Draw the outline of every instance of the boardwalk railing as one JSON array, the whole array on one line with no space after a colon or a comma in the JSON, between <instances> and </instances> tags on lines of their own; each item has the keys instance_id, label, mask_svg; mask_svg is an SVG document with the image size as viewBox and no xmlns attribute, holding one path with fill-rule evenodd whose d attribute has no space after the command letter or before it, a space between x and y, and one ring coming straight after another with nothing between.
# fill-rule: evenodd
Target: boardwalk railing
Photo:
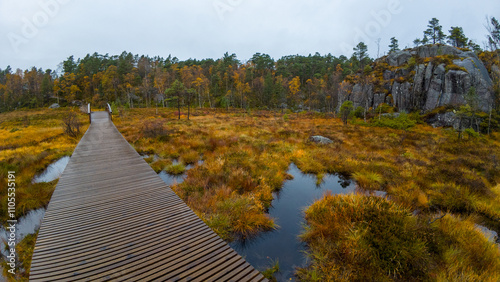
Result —
<instances>
[{"instance_id":1,"label":"boardwalk railing","mask_svg":"<svg viewBox=\"0 0 500 282\"><path fill-rule=\"evenodd\" d=\"M109 115L110 120L112 121L112 109L109 103L107 103L107 111Z\"/></svg>"},{"instance_id":2,"label":"boardwalk railing","mask_svg":"<svg viewBox=\"0 0 500 282\"><path fill-rule=\"evenodd\" d=\"M29 281L265 281L266 279L208 227L164 182L124 138L109 119L109 113L103 112L91 113L92 123L76 148L54 191L39 232L33 254Z\"/></svg>"}]
</instances>

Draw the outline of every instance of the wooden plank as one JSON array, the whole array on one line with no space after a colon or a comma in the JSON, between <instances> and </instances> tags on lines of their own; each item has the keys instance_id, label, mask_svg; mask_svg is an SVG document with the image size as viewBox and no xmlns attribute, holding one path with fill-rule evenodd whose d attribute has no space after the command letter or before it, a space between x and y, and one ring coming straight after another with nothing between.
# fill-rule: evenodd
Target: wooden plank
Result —
<instances>
[{"instance_id":1,"label":"wooden plank","mask_svg":"<svg viewBox=\"0 0 500 282\"><path fill-rule=\"evenodd\" d=\"M118 281L158 280L221 281L235 279L239 281L262 280L262 275L252 267L198 218L159 177L123 137L110 120L107 113L93 112L91 125L76 148L53 194L40 229L33 255L30 277L32 281Z\"/></svg>"}]
</instances>

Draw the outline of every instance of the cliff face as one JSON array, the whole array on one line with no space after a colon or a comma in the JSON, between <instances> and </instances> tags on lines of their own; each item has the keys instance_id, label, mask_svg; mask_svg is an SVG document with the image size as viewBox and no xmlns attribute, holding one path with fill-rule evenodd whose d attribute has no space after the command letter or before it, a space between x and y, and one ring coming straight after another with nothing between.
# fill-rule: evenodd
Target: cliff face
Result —
<instances>
[{"instance_id":1,"label":"cliff face","mask_svg":"<svg viewBox=\"0 0 500 282\"><path fill-rule=\"evenodd\" d=\"M466 52L450 46L427 45L408 50L394 52L389 55L378 60L374 63L375 67L370 80L357 79L351 84L349 89L339 95L339 105L346 100L352 100L355 107L375 108L383 102L395 107L400 111L429 111L441 106L448 105L460 106L466 103L465 96L471 87L475 88L478 100L478 105L481 110L488 112L493 101L492 80L483 63L474 52ZM383 74L377 81L376 72Z\"/></svg>"}]
</instances>

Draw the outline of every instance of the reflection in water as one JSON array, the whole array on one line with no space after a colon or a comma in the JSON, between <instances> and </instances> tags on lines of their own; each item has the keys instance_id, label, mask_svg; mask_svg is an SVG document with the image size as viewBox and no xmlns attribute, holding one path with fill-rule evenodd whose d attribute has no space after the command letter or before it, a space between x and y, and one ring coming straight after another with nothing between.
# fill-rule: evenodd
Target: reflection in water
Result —
<instances>
[{"instance_id":1,"label":"reflection in water","mask_svg":"<svg viewBox=\"0 0 500 282\"><path fill-rule=\"evenodd\" d=\"M162 171L157 175L168 185L166 186L171 186L173 185L182 183L186 177L186 175L185 173L180 175L171 175L164 171Z\"/></svg>"},{"instance_id":2,"label":"reflection in water","mask_svg":"<svg viewBox=\"0 0 500 282\"><path fill-rule=\"evenodd\" d=\"M271 266L271 263L277 260L279 261L280 272L275 275L278 281L284 281L293 278L294 268L297 267L305 266L306 262L304 254L305 246L298 238L303 229L304 219L304 209L323 196L326 191L330 191L334 194L346 194L355 192L355 185L350 180L334 175L327 175L323 178L323 182L318 187L316 184L316 176L303 174L294 164L291 164L288 173L294 176L294 179L286 182L280 192L275 194L275 198L269 211L269 215L275 219L275 223L280 227L276 230L271 232L266 232L255 238L245 240L229 244L253 266L261 271Z\"/></svg>"},{"instance_id":3,"label":"reflection in water","mask_svg":"<svg viewBox=\"0 0 500 282\"><path fill-rule=\"evenodd\" d=\"M33 178L32 183L50 182L59 178L63 172L67 165L71 157L67 156L66 156L49 165L46 170L41 173L37 175Z\"/></svg>"},{"instance_id":4,"label":"reflection in water","mask_svg":"<svg viewBox=\"0 0 500 282\"><path fill-rule=\"evenodd\" d=\"M185 171L183 174L177 175L171 175L169 174L165 171L161 171L158 175L168 186L172 186L173 185L182 183L185 179L187 175L186 172L194 167L194 166L190 164L185 166ZM180 163L175 158L172 162L172 165L176 165ZM198 161L198 165L202 165L203 161L199 160L201 161Z\"/></svg>"},{"instance_id":5,"label":"reflection in water","mask_svg":"<svg viewBox=\"0 0 500 282\"><path fill-rule=\"evenodd\" d=\"M493 242L497 244L500 249L500 239L497 232L494 231L490 229L485 226L477 224L475 224L476 228L478 228L485 236L490 242Z\"/></svg>"},{"instance_id":6,"label":"reflection in water","mask_svg":"<svg viewBox=\"0 0 500 282\"><path fill-rule=\"evenodd\" d=\"M19 219L16 225L16 236L17 242L20 242L25 236L29 234L36 233L40 227L46 210L45 208L39 208L41 209L32 210L27 214ZM7 239L7 232L4 227L0 227L0 238L4 243ZM1 252L4 253L3 247Z\"/></svg>"}]
</instances>

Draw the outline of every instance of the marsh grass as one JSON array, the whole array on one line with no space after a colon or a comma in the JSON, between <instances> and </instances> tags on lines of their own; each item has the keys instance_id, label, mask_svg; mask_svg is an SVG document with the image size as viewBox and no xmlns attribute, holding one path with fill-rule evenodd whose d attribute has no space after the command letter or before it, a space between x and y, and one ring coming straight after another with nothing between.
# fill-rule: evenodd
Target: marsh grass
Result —
<instances>
[{"instance_id":1,"label":"marsh grass","mask_svg":"<svg viewBox=\"0 0 500 282\"><path fill-rule=\"evenodd\" d=\"M440 219L431 222L413 215L409 207L378 197L359 195L327 195L322 199L315 203L306 210L307 229L301 237L310 247L309 255L315 262L308 267L300 269L297 274L302 280L341 281L433 280L446 281L457 281L466 277L472 281L498 281L500 277L500 252L497 246L487 240L474 226L473 219L447 215Z\"/></svg>"},{"instance_id":2,"label":"marsh grass","mask_svg":"<svg viewBox=\"0 0 500 282\"><path fill-rule=\"evenodd\" d=\"M16 265L16 273L17 274L13 275L7 271L11 268L9 267L7 262L3 256L0 262L0 264L3 270L3 276L7 278L9 282L10 281L29 281L29 275L31 264L31 258L33 253L34 247L38 234L38 233L29 234L24 237L16 246L16 252L18 259ZM7 245L4 246L7 248Z\"/></svg>"},{"instance_id":3,"label":"marsh grass","mask_svg":"<svg viewBox=\"0 0 500 282\"><path fill-rule=\"evenodd\" d=\"M53 181L49 183L31 183L32 178L38 173L42 172L50 164L62 157L71 155L82 135L69 136L64 134L63 121L68 115L72 115L72 122L82 124L81 130L84 132L88 127L88 119L86 115L71 109L62 108L51 110L46 109L40 110L18 111L0 114L0 171L0 217L3 224L7 218L6 205L7 188L6 181L8 171L15 171L16 179L16 217L21 217L31 210L47 206L57 181Z\"/></svg>"},{"instance_id":4,"label":"marsh grass","mask_svg":"<svg viewBox=\"0 0 500 282\"><path fill-rule=\"evenodd\" d=\"M261 272L263 276L271 281L277 281L275 274L279 272L280 270L279 261L278 259L274 260L271 259L270 264L270 265L268 268Z\"/></svg>"},{"instance_id":5,"label":"marsh grass","mask_svg":"<svg viewBox=\"0 0 500 282\"><path fill-rule=\"evenodd\" d=\"M186 168L184 164L182 163L179 163L175 164L171 164L167 166L164 168L167 173L173 175L179 175L183 174L186 170Z\"/></svg>"},{"instance_id":6,"label":"marsh grass","mask_svg":"<svg viewBox=\"0 0 500 282\"><path fill-rule=\"evenodd\" d=\"M454 220L460 222L469 220L482 223L500 233L500 191L497 185L500 181L500 134L493 133L490 138L482 136L468 140L458 140L456 132L444 129L436 129L418 122L402 129L392 125L370 126L351 124L344 126L340 120L314 114L303 113L284 116L277 113L257 114L253 112L229 112L221 110L196 110L191 121L177 121L172 110L160 109L157 116L154 109L130 109L121 117L114 120L117 127L139 152L156 154L165 159L179 159L187 164L203 157L203 163L188 171L186 181L173 187L175 192L211 227L222 237L229 240L249 236L275 227L273 221L266 213L273 198L273 192L279 190L288 176L286 172L292 161L304 172L317 175L318 184L326 173L338 173L355 179L360 190L384 190L397 207L388 206L387 210L375 208L371 210L374 218L394 209L406 211L398 218L402 223L401 243L411 237L406 230L422 226L433 213L439 210L455 214ZM315 251L322 245L328 245L329 240L317 238L323 242L310 245L314 266L308 270L307 278L311 280L321 279L321 273L332 272L350 277L348 270L343 270L337 265L320 263L325 253ZM411 275L426 277L422 272L443 273L429 268L428 261L415 261L415 270L403 270L391 264L384 266L387 272L379 273L382 277L405 277ZM145 137L140 130L143 121L155 117L170 132L168 142L156 137ZM354 240L372 229L360 229L348 236L361 255L370 259L374 257L364 240ZM321 135L334 140L333 144L320 146L307 142L311 135ZM428 228L429 237L442 236L438 227ZM374 261L369 265L359 261L351 260L352 264L381 267ZM414 255L423 250L422 246L417 244L411 247ZM446 250L437 248L433 252L439 257L444 257ZM407 216L408 211L417 211L418 215ZM454 246L464 252L465 244ZM431 261L437 261L434 256L426 257ZM417 237L423 242L428 242L426 238ZM482 238L480 233L469 233ZM472 219L463 219L472 214ZM334 276L341 280L343 276ZM451 233L451 237L459 235Z\"/></svg>"}]
</instances>

